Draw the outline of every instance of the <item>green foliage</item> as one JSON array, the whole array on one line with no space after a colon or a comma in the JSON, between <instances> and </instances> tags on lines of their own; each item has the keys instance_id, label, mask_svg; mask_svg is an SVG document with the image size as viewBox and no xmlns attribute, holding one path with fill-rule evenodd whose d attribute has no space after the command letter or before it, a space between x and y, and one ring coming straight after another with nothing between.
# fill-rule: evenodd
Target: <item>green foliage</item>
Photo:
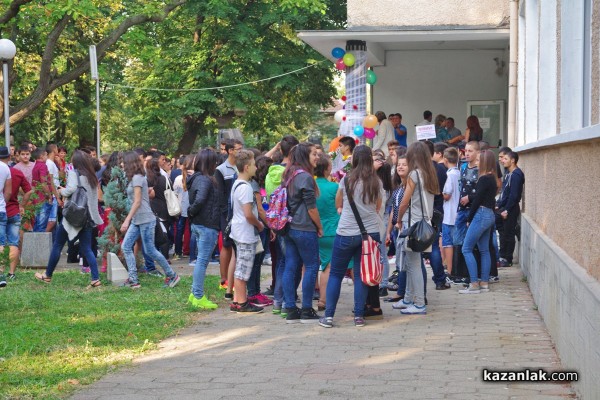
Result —
<instances>
[{"instance_id":1,"label":"green foliage","mask_svg":"<svg viewBox=\"0 0 600 400\"><path fill-rule=\"evenodd\" d=\"M35 281L32 272L19 273L16 280L0 291L0 318L11 323L3 323L0 347L0 398L54 398L65 397L80 385L92 383L110 370L129 361L135 356L155 348L157 343L193 322L201 313L196 312L186 303L191 283L191 277L182 277L178 287L171 289L161 289L162 280L142 274L140 278L142 289L134 291L109 285L99 288L85 289L90 278L76 271L54 273L51 285ZM217 303L221 296L217 296L218 277L207 275L205 285L207 296Z\"/></svg>"},{"instance_id":2,"label":"green foliage","mask_svg":"<svg viewBox=\"0 0 600 400\"><path fill-rule=\"evenodd\" d=\"M111 47L99 62L101 82L101 128L103 151L153 145L168 151L189 151L197 137L199 144L214 144L215 130L219 127L238 126L253 142L268 145L291 131L305 134L315 123L316 109L326 105L336 93L331 64L297 38L296 29L337 29L345 27L346 5L344 0L205 0L188 1L161 23L134 25ZM58 0L50 2L38 0L22 6L18 15L0 28L16 32L18 53L14 67L15 82L11 92L11 104L23 104L43 80L49 81L68 73L88 58L88 46L105 40L123 20L134 14L151 15L159 13L166 2L141 2L137 0ZM30 116L12 127L17 142L27 138L42 144L49 139L74 147L81 144L93 144L95 133L95 88L84 69L78 79L54 90ZM141 88L185 89L215 87L251 82L299 69L310 64L314 67L270 81L220 90L183 92L116 89L102 82L120 83ZM65 15L70 17L56 44L52 64L47 76L39 76L43 52L50 34ZM247 109L244 117L233 117L233 109Z\"/></svg>"}]
</instances>

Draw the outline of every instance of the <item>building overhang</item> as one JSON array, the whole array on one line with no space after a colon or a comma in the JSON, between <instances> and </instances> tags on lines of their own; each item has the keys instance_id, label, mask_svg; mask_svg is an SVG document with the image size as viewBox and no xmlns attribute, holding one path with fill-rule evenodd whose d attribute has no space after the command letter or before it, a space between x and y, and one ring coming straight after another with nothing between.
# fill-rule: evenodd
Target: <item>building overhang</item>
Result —
<instances>
[{"instance_id":1,"label":"building overhang","mask_svg":"<svg viewBox=\"0 0 600 400\"><path fill-rule=\"evenodd\" d=\"M502 50L508 48L509 42L509 28L477 28L421 27L406 29L372 28L368 30L345 30L297 31L298 37L328 59L335 61L330 51L336 47L344 48L347 40L359 40L367 42L368 62L371 66L385 66L385 52L390 51L417 50Z\"/></svg>"}]
</instances>

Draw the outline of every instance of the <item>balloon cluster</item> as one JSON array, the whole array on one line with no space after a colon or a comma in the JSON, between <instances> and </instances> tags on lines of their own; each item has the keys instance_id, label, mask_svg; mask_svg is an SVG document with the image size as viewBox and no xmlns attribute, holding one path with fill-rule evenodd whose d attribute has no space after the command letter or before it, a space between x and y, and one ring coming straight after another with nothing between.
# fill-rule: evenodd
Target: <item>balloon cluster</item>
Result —
<instances>
[{"instance_id":1,"label":"balloon cluster","mask_svg":"<svg viewBox=\"0 0 600 400\"><path fill-rule=\"evenodd\" d=\"M353 129L353 133L356 137L360 137L364 135L366 139L373 139L377 132L373 129L377 126L378 122L377 118L373 115L367 115L363 120L362 125L356 125ZM355 63L355 57L352 53L348 53L343 49L339 47L332 48L331 55L336 59L335 66L337 70L344 71L348 67L352 67ZM366 82L371 85L375 85L377 81L377 77L374 71L369 68L366 72ZM344 109L337 111L334 116L336 122L341 123L346 120L346 116L345 105ZM358 109L355 104L352 109ZM345 96L343 96L342 101L346 100Z\"/></svg>"}]
</instances>

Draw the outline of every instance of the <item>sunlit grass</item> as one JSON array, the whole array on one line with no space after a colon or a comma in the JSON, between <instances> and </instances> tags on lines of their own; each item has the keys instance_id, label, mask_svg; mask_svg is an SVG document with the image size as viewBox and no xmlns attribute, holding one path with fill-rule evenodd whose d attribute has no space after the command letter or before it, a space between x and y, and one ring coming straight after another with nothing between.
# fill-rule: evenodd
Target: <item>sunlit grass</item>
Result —
<instances>
[{"instance_id":1,"label":"sunlit grass","mask_svg":"<svg viewBox=\"0 0 600 400\"><path fill-rule=\"evenodd\" d=\"M108 284L100 288L86 289L90 275L82 275L78 272L60 272L54 274L52 283L48 285L35 280L32 272L20 272L16 280L0 291L0 398L20 399L29 398L63 398L80 385L89 384L117 366L150 349L154 349L159 341L175 333L198 318L199 313L187 304L192 277L182 277L178 287L171 289L162 289L162 279L143 275L139 278L143 288L137 290L115 287ZM205 287L209 298L214 301L218 301L218 276L207 276Z\"/></svg>"}]
</instances>

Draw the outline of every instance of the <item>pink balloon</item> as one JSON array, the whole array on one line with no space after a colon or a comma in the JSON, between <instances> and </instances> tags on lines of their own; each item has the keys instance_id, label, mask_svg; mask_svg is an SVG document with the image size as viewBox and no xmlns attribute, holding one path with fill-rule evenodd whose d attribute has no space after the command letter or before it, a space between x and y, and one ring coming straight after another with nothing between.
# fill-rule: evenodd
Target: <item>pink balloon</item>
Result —
<instances>
[{"instance_id":1,"label":"pink balloon","mask_svg":"<svg viewBox=\"0 0 600 400\"><path fill-rule=\"evenodd\" d=\"M364 128L364 137L368 139L373 139L376 135L376 133L374 129L372 128Z\"/></svg>"},{"instance_id":2,"label":"pink balloon","mask_svg":"<svg viewBox=\"0 0 600 400\"><path fill-rule=\"evenodd\" d=\"M336 62L335 65L336 69L341 70L345 70L346 66L343 60L343 58L339 58Z\"/></svg>"}]
</instances>

